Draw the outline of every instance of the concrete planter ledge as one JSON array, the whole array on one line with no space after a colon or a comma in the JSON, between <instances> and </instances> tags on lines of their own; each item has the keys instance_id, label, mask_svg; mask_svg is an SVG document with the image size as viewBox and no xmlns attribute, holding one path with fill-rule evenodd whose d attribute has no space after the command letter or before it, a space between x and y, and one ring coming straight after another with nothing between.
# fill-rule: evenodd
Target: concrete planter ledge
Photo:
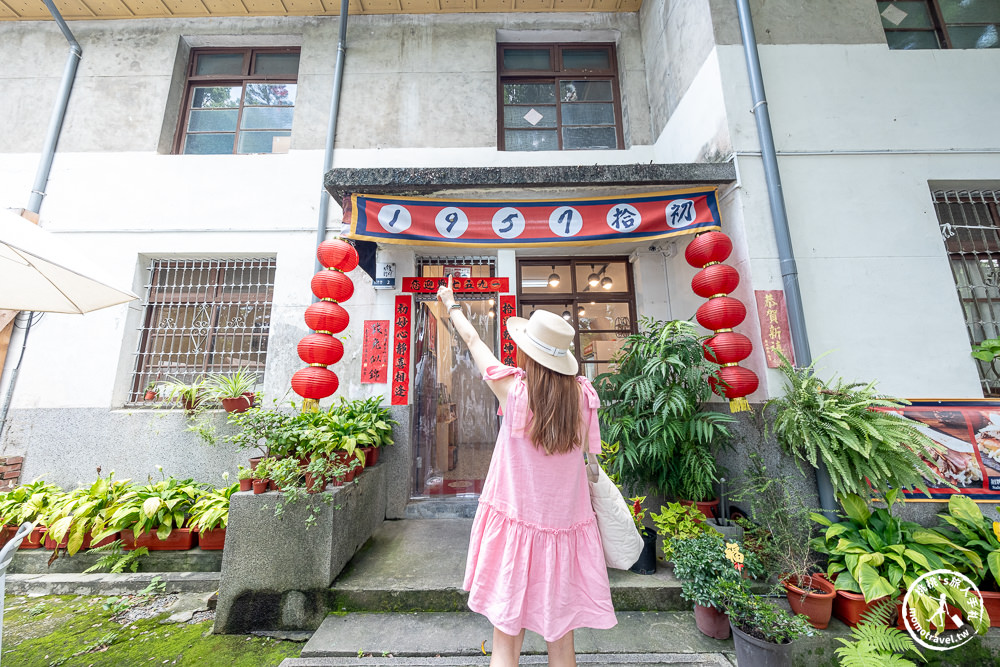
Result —
<instances>
[{"instance_id":1,"label":"concrete planter ledge","mask_svg":"<svg viewBox=\"0 0 1000 667\"><path fill-rule=\"evenodd\" d=\"M381 463L368 469L352 483L341 487L328 487L328 500L317 494L284 506L281 517L275 517L275 505L283 500L282 493L272 492L256 495L249 492L235 493L231 500L226 546L223 557L215 627L216 633L245 633L257 630L309 630L317 628L327 613L327 598L330 585L346 564L384 521L386 514L386 496L387 464ZM315 522L307 529L306 519L315 514Z\"/></svg>"}]
</instances>

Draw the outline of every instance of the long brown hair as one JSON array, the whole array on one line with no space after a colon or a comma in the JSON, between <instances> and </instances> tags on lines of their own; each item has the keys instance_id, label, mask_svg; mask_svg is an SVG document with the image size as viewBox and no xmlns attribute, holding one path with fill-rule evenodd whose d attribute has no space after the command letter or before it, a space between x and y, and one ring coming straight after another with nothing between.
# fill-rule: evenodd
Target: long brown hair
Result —
<instances>
[{"instance_id":1,"label":"long brown hair","mask_svg":"<svg viewBox=\"0 0 1000 667\"><path fill-rule=\"evenodd\" d=\"M548 454L567 453L581 444L581 419L579 402L580 390L575 377L555 372L538 363L518 349L517 364L525 371L528 396L528 405L533 417L529 427L529 437L534 446L543 450Z\"/></svg>"}]
</instances>

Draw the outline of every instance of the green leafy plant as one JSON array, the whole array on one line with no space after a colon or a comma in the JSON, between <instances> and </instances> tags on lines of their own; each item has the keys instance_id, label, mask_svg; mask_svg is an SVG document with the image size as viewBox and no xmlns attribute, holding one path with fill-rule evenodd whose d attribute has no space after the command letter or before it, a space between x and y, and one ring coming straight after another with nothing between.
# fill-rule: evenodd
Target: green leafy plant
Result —
<instances>
[{"instance_id":1,"label":"green leafy plant","mask_svg":"<svg viewBox=\"0 0 1000 667\"><path fill-rule=\"evenodd\" d=\"M231 494L238 492L239 485L235 484L225 488L219 488L202 492L190 509L190 515L188 519L188 525L202 532L219 528L223 529L227 528Z\"/></svg>"},{"instance_id":2,"label":"green leafy plant","mask_svg":"<svg viewBox=\"0 0 1000 667\"><path fill-rule=\"evenodd\" d=\"M704 409L712 394L706 379L717 373L719 366L705 359L702 341L693 324L686 321L659 321L643 317L640 332L629 336L615 359L615 372L598 375L594 383L602 403L600 416L606 440L618 443L620 449L612 461L615 475L627 489L639 491L649 488L664 496L698 501L712 499L719 472L714 453L729 442L731 434L728 426L736 420L731 415Z\"/></svg>"},{"instance_id":3,"label":"green leafy plant","mask_svg":"<svg viewBox=\"0 0 1000 667\"><path fill-rule=\"evenodd\" d=\"M108 544L91 550L96 553L103 554L94 565L83 571L87 574L103 570L113 574L123 573L127 570L134 573L138 571L141 557L148 555L148 547L141 547L128 551L123 551L121 540L116 540Z\"/></svg>"},{"instance_id":4,"label":"green leafy plant","mask_svg":"<svg viewBox=\"0 0 1000 667\"><path fill-rule=\"evenodd\" d=\"M254 475L254 471L247 467L240 465L239 464L237 478L240 480L253 479Z\"/></svg>"},{"instance_id":5,"label":"green leafy plant","mask_svg":"<svg viewBox=\"0 0 1000 667\"><path fill-rule=\"evenodd\" d=\"M275 463L277 459L270 457L263 457L258 462L252 472L251 479L258 480L263 480L270 479L271 470L271 466Z\"/></svg>"},{"instance_id":6,"label":"green leafy plant","mask_svg":"<svg viewBox=\"0 0 1000 667\"><path fill-rule=\"evenodd\" d=\"M841 667L916 667L917 663L904 656L914 657L925 663L924 658L908 634L890 625L890 621L895 609L894 603L887 600L874 605L861 615L861 622L851 630L851 639L836 638L843 646L836 649L835 653L840 662Z\"/></svg>"},{"instance_id":7,"label":"green leafy plant","mask_svg":"<svg viewBox=\"0 0 1000 667\"><path fill-rule=\"evenodd\" d=\"M44 523L47 515L60 500L63 495L62 489L55 485L38 479L29 483L17 487L0 497L0 515L4 523L16 526L26 522Z\"/></svg>"},{"instance_id":8,"label":"green leafy plant","mask_svg":"<svg viewBox=\"0 0 1000 667\"><path fill-rule=\"evenodd\" d=\"M678 502L661 506L661 514L649 513L659 534L663 539L663 552L665 560L671 560L673 553L673 538L685 539L705 533L719 535L718 531L705 521L705 515L692 505L683 505Z\"/></svg>"},{"instance_id":9,"label":"green leafy plant","mask_svg":"<svg viewBox=\"0 0 1000 667\"><path fill-rule=\"evenodd\" d=\"M189 382L186 382L177 378L173 377L160 385L163 395L169 400L179 401L185 404L185 408L193 411L200 403L206 391L206 385L204 377L199 376Z\"/></svg>"},{"instance_id":10,"label":"green leafy plant","mask_svg":"<svg viewBox=\"0 0 1000 667\"><path fill-rule=\"evenodd\" d=\"M269 479L273 480L280 489L288 489L299 486L302 481L304 472L297 459L285 457L280 459L274 460L269 463L268 470Z\"/></svg>"},{"instance_id":11,"label":"green leafy plant","mask_svg":"<svg viewBox=\"0 0 1000 667\"><path fill-rule=\"evenodd\" d=\"M231 373L218 373L209 375L205 384L207 391L215 398L220 399L238 398L247 393L253 393L258 383L258 378L256 373L247 368L240 368Z\"/></svg>"},{"instance_id":12,"label":"green leafy plant","mask_svg":"<svg viewBox=\"0 0 1000 667\"><path fill-rule=\"evenodd\" d=\"M807 618L801 615L794 616L777 607L766 598L755 594L748 590L743 580L724 579L720 578L712 582L709 595L729 616L731 623L742 632L765 642L777 644L787 644L804 635L811 634L813 629Z\"/></svg>"},{"instance_id":13,"label":"green leafy plant","mask_svg":"<svg viewBox=\"0 0 1000 667\"><path fill-rule=\"evenodd\" d=\"M314 479L314 483L321 487L329 482L342 481L350 471L352 466L350 467L338 460L331 459L324 456L314 456L305 467L305 471Z\"/></svg>"},{"instance_id":14,"label":"green leafy plant","mask_svg":"<svg viewBox=\"0 0 1000 667\"><path fill-rule=\"evenodd\" d=\"M228 413L226 422L234 427L234 432L225 437L226 441L230 442L242 449L256 449L266 456L281 456L291 453L298 444L299 434L294 425L297 414L276 408L266 408L256 405L241 413Z\"/></svg>"},{"instance_id":15,"label":"green leafy plant","mask_svg":"<svg viewBox=\"0 0 1000 667\"><path fill-rule=\"evenodd\" d=\"M129 479L114 481L114 471L106 478L102 478L98 471L98 479L88 487L79 488L58 498L53 504L47 515L48 536L59 544L68 534L67 551L70 556L75 555L81 547L88 533L99 534L104 531L110 516L109 512L128 491L130 484Z\"/></svg>"},{"instance_id":16,"label":"green leafy plant","mask_svg":"<svg viewBox=\"0 0 1000 667\"><path fill-rule=\"evenodd\" d=\"M674 574L682 583L681 596L687 601L704 606L713 606L721 609L722 601L714 597L714 584L717 579L741 580L744 572L753 577L759 576L764 570L754 554L744 551L744 568L741 572L725 556L726 543L719 534L703 533L686 539L671 538L673 552Z\"/></svg>"},{"instance_id":17,"label":"green leafy plant","mask_svg":"<svg viewBox=\"0 0 1000 667\"><path fill-rule=\"evenodd\" d=\"M972 345L971 356L981 361L990 363L1000 355L1000 338L984 339L981 343Z\"/></svg>"},{"instance_id":18,"label":"green leafy plant","mask_svg":"<svg viewBox=\"0 0 1000 667\"><path fill-rule=\"evenodd\" d=\"M904 400L880 395L875 390L875 381L867 383L845 383L837 378L828 384L815 375L814 364L804 368L794 368L783 356L779 369L788 384L784 396L769 400L764 406L773 416L773 432L784 451L794 456L801 469L801 460L816 468L821 460L826 465L837 497L849 494L868 495L870 487L880 494L896 489L919 489L928 494L925 479L940 480L939 475L926 463L943 448L914 427L914 423L890 410L899 410L909 404Z\"/></svg>"},{"instance_id":19,"label":"green leafy plant","mask_svg":"<svg viewBox=\"0 0 1000 667\"><path fill-rule=\"evenodd\" d=\"M139 486L132 486L109 511L111 515L106 529L93 537L98 541L119 530L131 529L136 535L154 531L160 540L166 540L174 528L182 528L185 523L185 517L202 489L190 479L180 480L170 477L157 482Z\"/></svg>"},{"instance_id":20,"label":"green leafy plant","mask_svg":"<svg viewBox=\"0 0 1000 667\"><path fill-rule=\"evenodd\" d=\"M971 570L969 573L974 582L982 588L996 592L1000 590L1000 523L985 517L977 504L967 496L954 494L949 497L948 512L938 514L942 528L940 532L956 543L976 554L982 567L977 568L974 560L966 559Z\"/></svg>"}]
</instances>

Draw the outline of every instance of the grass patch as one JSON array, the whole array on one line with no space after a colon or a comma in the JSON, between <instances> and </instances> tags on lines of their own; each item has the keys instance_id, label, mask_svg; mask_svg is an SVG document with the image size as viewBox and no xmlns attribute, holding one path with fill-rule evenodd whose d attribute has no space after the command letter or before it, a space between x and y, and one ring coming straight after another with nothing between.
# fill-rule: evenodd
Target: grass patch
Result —
<instances>
[{"instance_id":1,"label":"grass patch","mask_svg":"<svg viewBox=\"0 0 1000 667\"><path fill-rule=\"evenodd\" d=\"M111 611L105 608L106 597L52 596L29 598L9 596L5 601L2 663L25 667L112 667L148 665L224 665L228 667L275 667L285 658L300 656L302 644L246 635L213 635L211 621L183 624L163 624L166 613L126 625L111 621Z\"/></svg>"}]
</instances>

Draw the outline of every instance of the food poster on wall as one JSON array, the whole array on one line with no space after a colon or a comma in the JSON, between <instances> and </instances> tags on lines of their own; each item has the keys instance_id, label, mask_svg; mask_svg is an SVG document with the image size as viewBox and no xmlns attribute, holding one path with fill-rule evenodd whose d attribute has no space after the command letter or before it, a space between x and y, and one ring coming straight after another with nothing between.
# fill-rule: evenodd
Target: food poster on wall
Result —
<instances>
[{"instance_id":1,"label":"food poster on wall","mask_svg":"<svg viewBox=\"0 0 1000 667\"><path fill-rule=\"evenodd\" d=\"M928 464L956 487L958 491L940 486L940 482L926 480L931 499L918 490L905 493L908 501L945 501L954 493L961 493L979 502L1000 502L1000 400L973 399L969 400L912 400L910 405L896 412L915 422L918 429L944 449Z\"/></svg>"}]
</instances>

